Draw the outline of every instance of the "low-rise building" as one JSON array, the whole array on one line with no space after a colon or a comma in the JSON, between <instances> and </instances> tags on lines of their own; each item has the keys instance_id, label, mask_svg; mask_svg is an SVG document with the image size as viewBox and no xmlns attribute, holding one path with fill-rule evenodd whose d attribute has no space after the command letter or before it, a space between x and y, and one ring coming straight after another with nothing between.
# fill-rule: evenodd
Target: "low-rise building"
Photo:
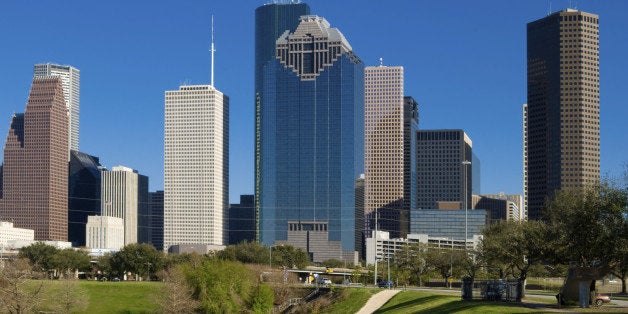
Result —
<instances>
[{"instance_id":1,"label":"low-rise building","mask_svg":"<svg viewBox=\"0 0 628 314\"><path fill-rule=\"evenodd\" d=\"M86 228L86 246L92 249L105 249L118 250L125 245L124 238L124 218L105 216L88 216L88 220Z\"/></svg>"},{"instance_id":2,"label":"low-rise building","mask_svg":"<svg viewBox=\"0 0 628 314\"><path fill-rule=\"evenodd\" d=\"M34 230L30 229L20 228L15 228L12 222L0 222L0 251L4 251L12 248L15 241L34 241Z\"/></svg>"}]
</instances>

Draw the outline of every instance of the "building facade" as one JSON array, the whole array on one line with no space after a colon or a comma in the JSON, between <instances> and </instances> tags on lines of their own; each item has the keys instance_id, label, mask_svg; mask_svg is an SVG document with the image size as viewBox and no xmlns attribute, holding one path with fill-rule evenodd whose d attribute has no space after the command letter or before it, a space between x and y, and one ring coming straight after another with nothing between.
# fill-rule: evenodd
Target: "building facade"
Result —
<instances>
[{"instance_id":1,"label":"building facade","mask_svg":"<svg viewBox=\"0 0 628 314\"><path fill-rule=\"evenodd\" d=\"M10 242L17 241L34 241L34 230L30 229L18 228L14 227L13 223L9 222L0 222L0 251L7 251L11 246Z\"/></svg>"},{"instance_id":2,"label":"building facade","mask_svg":"<svg viewBox=\"0 0 628 314\"><path fill-rule=\"evenodd\" d=\"M256 235L256 239L260 240L260 209L261 207L260 200L262 176L261 178L262 148L264 139L262 136L262 116L266 106L265 102L270 101L263 97L265 77L264 76L264 67L269 66L275 62L276 58L276 41L286 30L293 32L299 24L299 17L305 15L310 15L310 9L308 5L304 3L299 3L291 2L289 3L271 3L258 7L255 12L255 116L255 193Z\"/></svg>"},{"instance_id":3,"label":"building facade","mask_svg":"<svg viewBox=\"0 0 628 314\"><path fill-rule=\"evenodd\" d=\"M87 247L92 249L119 250L125 246L125 235L124 218L105 216L88 216L86 227L86 238L84 241Z\"/></svg>"},{"instance_id":4,"label":"building facade","mask_svg":"<svg viewBox=\"0 0 628 314\"><path fill-rule=\"evenodd\" d=\"M260 241L268 246L287 242L306 250L313 261L319 261L328 255L353 261L357 259L354 237L355 227L355 181L364 171L364 66L342 34L323 18L309 15L301 17L300 23L294 32L287 30L276 40L276 58L263 68L264 83L260 101L261 105L260 126L257 135L261 141L256 187L259 198ZM303 242L296 238L312 240ZM311 237L315 232L317 240Z\"/></svg>"},{"instance_id":5,"label":"building facade","mask_svg":"<svg viewBox=\"0 0 628 314\"><path fill-rule=\"evenodd\" d=\"M68 118L60 77L34 78L24 114L14 114L8 133L4 151L4 160L2 172L2 199L0 203L0 221L10 221L18 228L34 229L35 233L35 240L67 241L68 235Z\"/></svg>"},{"instance_id":6,"label":"building facade","mask_svg":"<svg viewBox=\"0 0 628 314\"><path fill-rule=\"evenodd\" d=\"M234 245L245 241L248 242L254 242L256 238L255 206L254 195L240 195L240 204L231 204L229 210L229 243L227 244Z\"/></svg>"},{"instance_id":7,"label":"building facade","mask_svg":"<svg viewBox=\"0 0 628 314\"><path fill-rule=\"evenodd\" d=\"M599 19L597 15L571 9L567 9L527 24L527 110L524 111L526 124L527 180L527 210L529 219L540 219L547 198L551 198L557 190L568 188L583 188L597 184L600 180L600 138L599 55Z\"/></svg>"},{"instance_id":8,"label":"building facade","mask_svg":"<svg viewBox=\"0 0 628 314\"><path fill-rule=\"evenodd\" d=\"M164 245L163 249L167 251L170 246L187 244L200 245L226 245L228 233L227 223L229 170L229 98L211 85L194 85L192 86L180 86L179 90L165 92L165 148L164 206Z\"/></svg>"},{"instance_id":9,"label":"building facade","mask_svg":"<svg viewBox=\"0 0 628 314\"><path fill-rule=\"evenodd\" d=\"M375 258L379 261L394 260L397 252L404 249L405 246L414 243L420 243L425 244L425 249L430 249L434 248L439 249L455 250L476 249L481 242L482 235L476 235L466 240L434 236L426 234L415 234L411 233L403 238L392 238L388 232L378 231L375 238L371 237L366 240L366 256L365 260L367 265L371 265L375 264Z\"/></svg>"},{"instance_id":10,"label":"building facade","mask_svg":"<svg viewBox=\"0 0 628 314\"><path fill-rule=\"evenodd\" d=\"M101 210L102 216L115 217L123 219L124 223L124 245L126 245L138 242L138 219L139 213L144 211L143 207L148 204L148 177L139 174L136 170L122 166L114 166L111 171L106 171L102 172L101 181Z\"/></svg>"},{"instance_id":11,"label":"building facade","mask_svg":"<svg viewBox=\"0 0 628 314\"><path fill-rule=\"evenodd\" d=\"M472 176L472 142L463 130L418 130L417 135L417 204L416 209L429 209L438 208L438 202L458 202L458 209L470 208L471 204Z\"/></svg>"},{"instance_id":12,"label":"building facade","mask_svg":"<svg viewBox=\"0 0 628 314\"><path fill-rule=\"evenodd\" d=\"M34 67L34 77L38 77L57 76L61 78L67 113L68 113L68 132L69 150L79 150L79 122L80 100L80 71L74 67L66 65L60 65L49 63L37 64Z\"/></svg>"},{"instance_id":13,"label":"building facade","mask_svg":"<svg viewBox=\"0 0 628 314\"><path fill-rule=\"evenodd\" d=\"M376 229L390 232L394 238L407 234L408 226L407 212L409 208L404 208L405 176L405 160L404 150L405 146L404 109L404 83L403 66L380 66L365 67L364 75L365 87L364 105L365 171L365 209L369 224L367 234Z\"/></svg>"},{"instance_id":14,"label":"building facade","mask_svg":"<svg viewBox=\"0 0 628 314\"><path fill-rule=\"evenodd\" d=\"M100 215L101 205L100 197L101 189L101 173L104 169L99 162L99 158L77 151L70 151L69 174L68 197L68 240L75 247L85 246L86 232L86 225L88 216Z\"/></svg>"},{"instance_id":15,"label":"building facade","mask_svg":"<svg viewBox=\"0 0 628 314\"><path fill-rule=\"evenodd\" d=\"M151 227L151 243L157 250L162 250L164 246L164 191L156 191L154 192L149 192L150 223Z\"/></svg>"},{"instance_id":16,"label":"building facade","mask_svg":"<svg viewBox=\"0 0 628 314\"><path fill-rule=\"evenodd\" d=\"M416 234L427 234L431 237L439 237L460 240L467 239L471 239L476 235L482 235L482 230L490 219L490 213L484 209L470 210L449 210L424 209L420 210L411 210L411 233Z\"/></svg>"},{"instance_id":17,"label":"building facade","mask_svg":"<svg viewBox=\"0 0 628 314\"><path fill-rule=\"evenodd\" d=\"M490 223L504 220L517 221L523 220L521 213L522 199L521 195L499 193L501 194L494 194L472 195L472 209L483 209L489 211Z\"/></svg>"}]
</instances>

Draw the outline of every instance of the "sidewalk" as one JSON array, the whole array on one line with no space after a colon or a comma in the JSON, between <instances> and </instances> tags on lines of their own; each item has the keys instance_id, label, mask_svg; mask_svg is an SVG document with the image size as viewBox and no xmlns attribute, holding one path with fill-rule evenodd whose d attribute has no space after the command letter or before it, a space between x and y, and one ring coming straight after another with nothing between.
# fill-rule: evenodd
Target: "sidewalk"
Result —
<instances>
[{"instance_id":1,"label":"sidewalk","mask_svg":"<svg viewBox=\"0 0 628 314\"><path fill-rule=\"evenodd\" d=\"M396 294L400 291L398 290L390 290L386 289L372 296L367 302L356 314L369 314L373 313L381 307L387 302Z\"/></svg>"}]
</instances>

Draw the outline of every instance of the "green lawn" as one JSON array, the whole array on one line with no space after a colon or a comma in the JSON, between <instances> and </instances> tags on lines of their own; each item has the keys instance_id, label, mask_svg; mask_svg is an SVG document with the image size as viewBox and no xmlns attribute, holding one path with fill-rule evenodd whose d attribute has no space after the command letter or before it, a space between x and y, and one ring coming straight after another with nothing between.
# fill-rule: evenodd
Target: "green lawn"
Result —
<instances>
[{"instance_id":1,"label":"green lawn","mask_svg":"<svg viewBox=\"0 0 628 314\"><path fill-rule=\"evenodd\" d=\"M154 313L157 309L154 299L162 285L162 282L103 282L80 280L75 288L74 293L83 293L87 295L87 307L85 311L79 311L86 313ZM46 280L44 283L46 287L45 303L40 306L42 310L51 311L54 304L61 302L53 298L59 298L59 292L65 289L64 282L56 280L50 281Z\"/></svg>"},{"instance_id":2,"label":"green lawn","mask_svg":"<svg viewBox=\"0 0 628 314\"><path fill-rule=\"evenodd\" d=\"M375 313L473 313L529 313L538 312L538 310L527 308L515 303L491 302L469 301L462 301L459 295L455 295L420 291L401 291Z\"/></svg>"},{"instance_id":3,"label":"green lawn","mask_svg":"<svg viewBox=\"0 0 628 314\"><path fill-rule=\"evenodd\" d=\"M335 303L328 308L324 309L322 313L355 313L360 310L372 295L376 293L382 291L378 289L356 288L350 288L345 290L346 296L344 296L344 301Z\"/></svg>"},{"instance_id":4,"label":"green lawn","mask_svg":"<svg viewBox=\"0 0 628 314\"><path fill-rule=\"evenodd\" d=\"M86 281L81 281L81 287L87 290L90 297L89 306L86 312L91 313L153 313L157 309L153 299L163 284L160 282L108 282Z\"/></svg>"}]
</instances>

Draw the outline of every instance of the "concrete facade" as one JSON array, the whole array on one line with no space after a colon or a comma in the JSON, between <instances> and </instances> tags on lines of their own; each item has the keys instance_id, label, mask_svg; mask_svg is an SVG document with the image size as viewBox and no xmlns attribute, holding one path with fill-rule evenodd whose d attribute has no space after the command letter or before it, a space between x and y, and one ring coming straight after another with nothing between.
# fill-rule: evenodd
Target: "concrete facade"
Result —
<instances>
[{"instance_id":1,"label":"concrete facade","mask_svg":"<svg viewBox=\"0 0 628 314\"><path fill-rule=\"evenodd\" d=\"M124 219L118 217L100 216L88 216L88 220L86 226L86 247L93 249L120 250L125 244Z\"/></svg>"},{"instance_id":2,"label":"concrete facade","mask_svg":"<svg viewBox=\"0 0 628 314\"><path fill-rule=\"evenodd\" d=\"M167 251L170 246L180 244L227 245L228 230L229 158L229 98L212 85L192 85L180 86L179 90L165 92L164 193L164 245L163 249Z\"/></svg>"},{"instance_id":3,"label":"concrete facade","mask_svg":"<svg viewBox=\"0 0 628 314\"><path fill-rule=\"evenodd\" d=\"M68 136L69 150L79 150L79 122L80 100L80 72L77 68L67 65L60 65L49 63L37 64L34 67L34 77L39 77L56 76L61 78L62 85L68 118Z\"/></svg>"},{"instance_id":4,"label":"concrete facade","mask_svg":"<svg viewBox=\"0 0 628 314\"><path fill-rule=\"evenodd\" d=\"M34 78L24 114L14 114L8 133L4 150L4 161L2 169L2 199L0 203L0 220L13 222L15 227L35 230L35 240L67 241L68 237L68 117L60 77Z\"/></svg>"}]
</instances>

